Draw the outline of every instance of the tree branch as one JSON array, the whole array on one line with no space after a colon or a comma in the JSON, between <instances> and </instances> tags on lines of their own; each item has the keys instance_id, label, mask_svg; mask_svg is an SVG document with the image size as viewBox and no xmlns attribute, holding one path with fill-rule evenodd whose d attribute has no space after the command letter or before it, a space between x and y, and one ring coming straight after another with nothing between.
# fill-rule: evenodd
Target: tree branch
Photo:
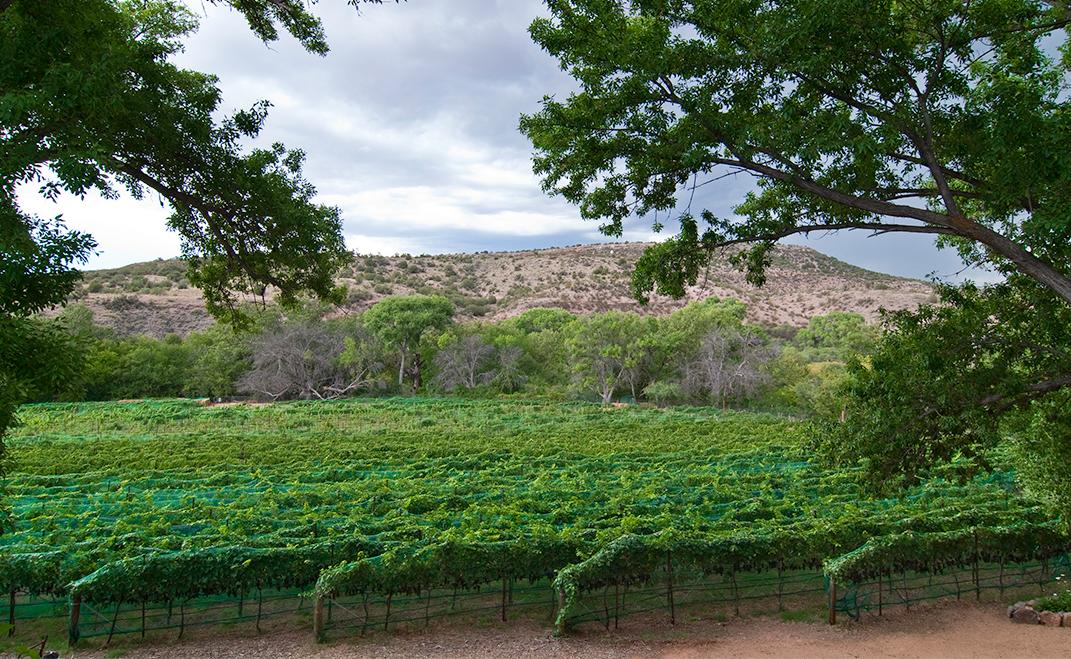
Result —
<instances>
[{"instance_id":1,"label":"tree branch","mask_svg":"<svg viewBox=\"0 0 1071 659\"><path fill-rule=\"evenodd\" d=\"M994 394L982 399L980 405L986 407L992 406L994 411L1001 412L1013 407L1018 407L1026 404L1035 399L1052 392L1071 386L1071 374L1056 376L1052 379L1028 385L1022 392L1015 394Z\"/></svg>"},{"instance_id":2,"label":"tree branch","mask_svg":"<svg viewBox=\"0 0 1071 659\"><path fill-rule=\"evenodd\" d=\"M887 233L914 233L956 235L955 231L951 229L929 225L917 225L889 224L874 222L847 222L839 223L796 226L781 231L734 239L716 243L715 248L760 241L776 241L791 235L806 234L817 231L858 230L871 230L876 235Z\"/></svg>"}]
</instances>

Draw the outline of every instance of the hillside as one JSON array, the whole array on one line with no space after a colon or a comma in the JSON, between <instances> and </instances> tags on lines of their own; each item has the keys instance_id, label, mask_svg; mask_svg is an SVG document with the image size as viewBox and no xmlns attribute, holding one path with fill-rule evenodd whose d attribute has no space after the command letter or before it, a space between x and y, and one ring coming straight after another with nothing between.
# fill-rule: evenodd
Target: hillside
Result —
<instances>
[{"instance_id":1,"label":"hillside","mask_svg":"<svg viewBox=\"0 0 1071 659\"><path fill-rule=\"evenodd\" d=\"M929 284L860 269L806 247L782 246L776 251L765 287L755 288L723 258L716 260L701 283L690 290L685 301L655 296L645 308L630 298L628 285L631 268L646 245L641 243L616 243L512 252L388 257L358 254L353 267L338 278L350 288L344 313L363 310L387 295L414 293L440 293L453 299L461 318L503 319L533 307L560 307L579 314L613 309L658 314L668 313L691 300L714 296L740 299L749 305L749 320L768 325L803 325L812 316L839 310L858 312L874 321L880 308L904 309L934 298ZM211 325L199 292L185 282L185 266L178 258L134 264L117 269L87 271L77 299L92 309L97 321L125 334L184 334Z\"/></svg>"}]
</instances>

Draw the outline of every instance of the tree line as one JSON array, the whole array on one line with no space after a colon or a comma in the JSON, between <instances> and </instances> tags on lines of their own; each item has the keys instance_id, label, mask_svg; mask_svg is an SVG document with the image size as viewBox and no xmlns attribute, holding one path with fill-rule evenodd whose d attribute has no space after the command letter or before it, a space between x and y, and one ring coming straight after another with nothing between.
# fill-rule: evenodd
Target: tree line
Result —
<instances>
[{"instance_id":1,"label":"tree line","mask_svg":"<svg viewBox=\"0 0 1071 659\"><path fill-rule=\"evenodd\" d=\"M40 392L40 400L114 400L153 397L250 397L262 400L329 399L359 395L435 394L486 395L518 394L595 400L754 407L804 413L829 411L849 360L872 351L880 331L858 314L839 312L813 318L805 328L770 328L746 323L744 303L709 297L661 318L617 311L578 316L562 309L534 308L509 319L484 322L455 322L453 305L445 297L412 295L387 297L361 314L334 316L331 307L310 303L290 312L271 306L258 313L245 331L220 323L185 337L122 336L94 322L92 311L80 304L70 305L50 324L66 337L70 358L81 365L78 374Z\"/></svg>"}]
</instances>

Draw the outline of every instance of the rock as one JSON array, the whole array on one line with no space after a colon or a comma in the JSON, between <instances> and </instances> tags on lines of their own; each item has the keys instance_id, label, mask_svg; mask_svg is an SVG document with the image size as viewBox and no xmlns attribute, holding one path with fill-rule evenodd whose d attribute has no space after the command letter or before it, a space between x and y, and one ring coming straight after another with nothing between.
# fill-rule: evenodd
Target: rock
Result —
<instances>
[{"instance_id":1,"label":"rock","mask_svg":"<svg viewBox=\"0 0 1071 659\"><path fill-rule=\"evenodd\" d=\"M1019 601L1008 607L1007 612L1009 618L1013 618L1015 611L1016 611L1026 606L1026 602L1022 601Z\"/></svg>"},{"instance_id":2,"label":"rock","mask_svg":"<svg viewBox=\"0 0 1071 659\"><path fill-rule=\"evenodd\" d=\"M1059 627L1061 626L1063 617L1061 613L1048 611L1043 611L1039 613L1039 623L1048 626Z\"/></svg>"},{"instance_id":3,"label":"rock","mask_svg":"<svg viewBox=\"0 0 1071 659\"><path fill-rule=\"evenodd\" d=\"M1015 611L1012 617L1013 622L1020 624L1031 624L1035 625L1039 624L1039 615L1037 611L1028 606L1025 606Z\"/></svg>"},{"instance_id":4,"label":"rock","mask_svg":"<svg viewBox=\"0 0 1071 659\"><path fill-rule=\"evenodd\" d=\"M45 653L41 655L41 659L60 659L60 655L59 651L53 650L49 650L45 652Z\"/></svg>"},{"instance_id":5,"label":"rock","mask_svg":"<svg viewBox=\"0 0 1071 659\"><path fill-rule=\"evenodd\" d=\"M1063 612L1062 617L1063 627L1067 628L1071 628L1071 613Z\"/></svg>"}]
</instances>

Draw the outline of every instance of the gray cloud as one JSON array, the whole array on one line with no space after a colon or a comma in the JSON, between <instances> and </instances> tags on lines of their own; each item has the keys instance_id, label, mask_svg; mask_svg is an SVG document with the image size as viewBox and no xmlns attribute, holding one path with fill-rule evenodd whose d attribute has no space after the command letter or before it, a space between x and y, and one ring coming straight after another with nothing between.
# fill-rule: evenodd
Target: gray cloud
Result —
<instances>
[{"instance_id":1,"label":"gray cloud","mask_svg":"<svg viewBox=\"0 0 1071 659\"><path fill-rule=\"evenodd\" d=\"M544 94L565 96L574 85L556 62L531 42L526 29L534 17L546 13L540 0L410 0L404 4L364 5L359 13L340 0L314 5L325 24L332 50L325 58L306 53L288 36L268 46L257 41L237 14L221 7L191 3L203 24L178 60L180 66L218 74L227 112L266 98L275 104L260 143L280 141L308 152L306 175L317 185L321 201L342 207L348 243L361 251L425 253L533 248L604 240L594 223L580 221L577 210L561 200L545 197L531 171L529 143L516 131L519 114L536 110ZM104 267L175 254L177 241L162 228L166 214L155 200L110 202L64 198L57 204L71 225L94 232L103 250L91 266ZM798 241L860 266L910 276L953 273L960 268L954 254L937 252L928 238L920 236L875 239L846 235ZM692 204L726 215L751 186L750 179L741 175L700 189ZM652 218L637 218L626 225L626 239L650 239ZM28 204L54 215L57 207L35 200Z\"/></svg>"}]
</instances>

